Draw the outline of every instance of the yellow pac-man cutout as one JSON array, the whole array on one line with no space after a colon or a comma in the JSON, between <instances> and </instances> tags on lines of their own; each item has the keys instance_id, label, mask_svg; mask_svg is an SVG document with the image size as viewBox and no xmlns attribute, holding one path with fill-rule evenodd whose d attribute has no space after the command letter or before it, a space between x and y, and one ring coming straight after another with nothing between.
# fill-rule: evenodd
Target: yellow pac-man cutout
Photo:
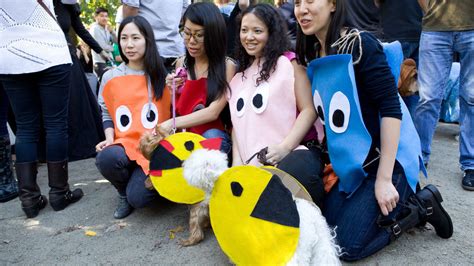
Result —
<instances>
[{"instance_id":1,"label":"yellow pac-man cutout","mask_svg":"<svg viewBox=\"0 0 474 266\"><path fill-rule=\"evenodd\" d=\"M206 139L200 135L187 132L181 132L169 136L161 141L150 157L150 178L153 185L160 195L174 202L188 204L193 204L203 200L205 193L200 189L190 186L184 178L182 166L183 161L187 159L193 151L204 148L211 149L219 149L221 143L220 139Z\"/></svg>"},{"instance_id":2,"label":"yellow pac-man cutout","mask_svg":"<svg viewBox=\"0 0 474 266\"><path fill-rule=\"evenodd\" d=\"M210 201L210 216L213 229L217 239L222 249L235 264L242 265L250 264L255 265L281 265L287 263L295 253L299 237L299 216L290 191L284 186L279 178L268 171L254 166L237 166L226 170L216 181Z\"/></svg>"}]
</instances>

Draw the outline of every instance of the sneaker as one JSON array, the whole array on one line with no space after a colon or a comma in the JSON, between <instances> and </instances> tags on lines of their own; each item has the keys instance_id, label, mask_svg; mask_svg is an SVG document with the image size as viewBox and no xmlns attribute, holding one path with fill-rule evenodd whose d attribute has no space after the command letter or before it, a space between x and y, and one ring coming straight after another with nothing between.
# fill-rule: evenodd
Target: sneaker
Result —
<instances>
[{"instance_id":1,"label":"sneaker","mask_svg":"<svg viewBox=\"0 0 474 266\"><path fill-rule=\"evenodd\" d=\"M464 171L464 174L462 182L462 186L465 190L474 191L474 169L469 169Z\"/></svg>"},{"instance_id":2,"label":"sneaker","mask_svg":"<svg viewBox=\"0 0 474 266\"><path fill-rule=\"evenodd\" d=\"M119 202L117 207L114 213L114 218L117 219L121 219L126 217L131 214L132 210L133 212L133 207L129 204L126 196L119 196Z\"/></svg>"}]
</instances>

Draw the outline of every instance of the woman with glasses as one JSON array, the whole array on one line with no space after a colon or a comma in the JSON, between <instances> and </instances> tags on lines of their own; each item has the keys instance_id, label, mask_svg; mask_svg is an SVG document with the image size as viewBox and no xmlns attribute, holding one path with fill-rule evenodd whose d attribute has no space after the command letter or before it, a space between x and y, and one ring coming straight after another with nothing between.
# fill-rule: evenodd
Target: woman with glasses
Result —
<instances>
[{"instance_id":1,"label":"woman with glasses","mask_svg":"<svg viewBox=\"0 0 474 266\"><path fill-rule=\"evenodd\" d=\"M206 138L223 138L221 150L228 154L231 149L231 142L229 134L225 131L225 124L221 115L227 104L226 95L228 83L235 73L235 64L225 56L226 50L226 28L224 20L218 8L213 3L196 3L189 6L183 17L184 25L182 33L186 49L186 55L178 60L176 64L176 72L167 76L167 85L174 89L183 86L175 91L177 95L176 110L179 116L175 121L171 119L158 125L165 132L172 133L175 128L186 129L191 132L199 134ZM188 74L179 75L183 68Z\"/></svg>"}]
</instances>

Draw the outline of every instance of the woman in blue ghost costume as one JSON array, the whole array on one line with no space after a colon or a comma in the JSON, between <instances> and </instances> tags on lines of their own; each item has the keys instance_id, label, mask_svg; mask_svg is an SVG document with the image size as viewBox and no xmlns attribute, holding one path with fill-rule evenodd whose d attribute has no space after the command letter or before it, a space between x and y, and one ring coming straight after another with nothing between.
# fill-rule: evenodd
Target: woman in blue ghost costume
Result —
<instances>
[{"instance_id":1,"label":"woman in blue ghost costume","mask_svg":"<svg viewBox=\"0 0 474 266\"><path fill-rule=\"evenodd\" d=\"M342 260L355 261L371 255L384 247L403 230L428 222L434 226L438 235L448 239L452 234L452 221L441 205L442 197L432 184L415 194L406 177L404 169L396 158L399 143L402 114L394 77L387 62L382 46L371 34L346 27L344 0L295 0L295 13L298 23L298 34L296 50L300 62L306 66L313 58L317 61L310 64L309 74L315 74L309 79L314 82L318 75L337 86L349 86L355 89L353 95L344 95L339 88L329 97L314 94L313 98L320 119L325 122L329 152L333 165L339 164L334 160L340 160L351 164L351 171L338 173L338 169L345 169L349 167L334 168L339 177L339 184L334 186L327 196L323 211L329 224L336 227L337 240L343 249ZM323 75L324 67L319 72L312 73L311 69L313 65L323 65L329 68L333 65L345 65L345 74L337 75L329 71L327 75ZM333 99L340 107L331 106ZM317 106L320 98L323 106ZM357 180L362 171L363 176ZM337 151L330 148L338 147ZM414 156L413 161L419 160ZM350 54L336 56L336 54Z\"/></svg>"}]
</instances>

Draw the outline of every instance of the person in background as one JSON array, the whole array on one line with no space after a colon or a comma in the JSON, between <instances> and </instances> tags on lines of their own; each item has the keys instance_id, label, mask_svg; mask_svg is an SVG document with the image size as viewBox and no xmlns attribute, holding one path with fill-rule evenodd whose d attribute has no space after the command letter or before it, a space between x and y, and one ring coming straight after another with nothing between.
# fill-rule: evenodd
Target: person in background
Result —
<instances>
[{"instance_id":1,"label":"person in background","mask_svg":"<svg viewBox=\"0 0 474 266\"><path fill-rule=\"evenodd\" d=\"M439 117L441 105L453 60L453 56L455 52L459 53L461 67L460 72L460 85L459 90L460 112L459 122L460 126L460 139L459 144L461 169L464 173L462 181L462 187L467 190L474 191L474 73L474 21L471 16L474 12L474 1L435 0L431 1L419 0L420 5L424 11L423 22L423 29L420 41L418 79L420 98L415 115L415 122L421 141L424 164L429 164L432 140Z\"/></svg>"},{"instance_id":2,"label":"person in background","mask_svg":"<svg viewBox=\"0 0 474 266\"><path fill-rule=\"evenodd\" d=\"M118 36L118 30L122 21L123 21L123 5L121 5L117 8L116 12L115 21L115 27L116 33Z\"/></svg>"},{"instance_id":3,"label":"person in background","mask_svg":"<svg viewBox=\"0 0 474 266\"><path fill-rule=\"evenodd\" d=\"M103 50L107 53L105 56L100 54L93 50L92 55L94 67L94 71L98 78L100 83L103 74L106 70L108 60L111 60L112 56L111 54L113 51L113 43L117 43L117 38L113 29L108 23L108 10L104 8L100 7L95 10L94 17L96 22L91 25L89 32L99 44Z\"/></svg>"},{"instance_id":4,"label":"person in background","mask_svg":"<svg viewBox=\"0 0 474 266\"><path fill-rule=\"evenodd\" d=\"M68 33L71 29L98 54L108 55L94 39L85 28L80 19L80 8L78 4L64 4L59 0L53 0L58 22L65 35L72 60L70 84L69 90L68 115L68 160L71 161L84 159L96 156L95 145L105 138L101 125L101 120L99 107L96 99L94 86L94 92L90 87L83 68L77 56L76 48L71 44L73 43Z\"/></svg>"},{"instance_id":5,"label":"person in background","mask_svg":"<svg viewBox=\"0 0 474 266\"><path fill-rule=\"evenodd\" d=\"M347 18L348 24L360 30L367 31L371 33L378 38L382 38L382 29L380 23L380 12L374 1L376 0L346 0Z\"/></svg>"},{"instance_id":6,"label":"person in background","mask_svg":"<svg viewBox=\"0 0 474 266\"><path fill-rule=\"evenodd\" d=\"M237 31L237 18L243 9L244 10L252 4L256 4L256 0L238 0L231 12L227 20L226 19L227 33L227 55L232 57L233 55L234 57L234 47L240 43L240 40L235 37L239 34Z\"/></svg>"},{"instance_id":7,"label":"person in background","mask_svg":"<svg viewBox=\"0 0 474 266\"><path fill-rule=\"evenodd\" d=\"M293 51L295 50L296 40L296 24L297 26L296 19L294 13L294 0L275 0L275 6L278 7L278 10L283 17L286 23L288 31L287 34L290 42L291 48L292 52Z\"/></svg>"},{"instance_id":8,"label":"person in background","mask_svg":"<svg viewBox=\"0 0 474 266\"><path fill-rule=\"evenodd\" d=\"M219 8L220 12L228 17L229 17L235 5L235 4L228 0L215 0L214 2Z\"/></svg>"},{"instance_id":9,"label":"person in background","mask_svg":"<svg viewBox=\"0 0 474 266\"><path fill-rule=\"evenodd\" d=\"M179 32L179 27L182 15L190 3L190 0L179 0L167 1L166 5L159 1L132 0L122 0L124 18L139 15L143 17L152 25L157 46L160 54L163 58L165 66L170 74L173 70L176 59L184 54L184 45L183 40Z\"/></svg>"},{"instance_id":10,"label":"person in background","mask_svg":"<svg viewBox=\"0 0 474 266\"><path fill-rule=\"evenodd\" d=\"M416 1L408 0L375 0L376 5L380 8L380 18L384 43L385 42L399 41L401 43L404 57L404 59L410 58L414 60L415 64L418 65L419 42L421 33L422 11L419 5ZM402 97L413 119L415 114L415 110L419 99L419 95L417 91L414 95Z\"/></svg>"},{"instance_id":11,"label":"person in background","mask_svg":"<svg viewBox=\"0 0 474 266\"><path fill-rule=\"evenodd\" d=\"M41 192L37 182L37 153L41 116L46 133L46 158L48 171L49 201L53 210L59 211L80 200L84 192L79 188L71 191L68 182L68 103L71 67L71 55L63 32L57 23L52 0L35 1L31 0L24 0L20 5L16 2L2 2L2 10L10 20L0 20L0 27L2 31L2 37L0 41L0 79L11 103L17 124L16 141L15 145L16 153L16 161L15 168L18 181L20 201L22 209L28 218L36 217L47 204L48 200ZM37 43L37 45L23 45L26 43ZM24 14L36 14L36 16L27 16Z\"/></svg>"},{"instance_id":12,"label":"person in background","mask_svg":"<svg viewBox=\"0 0 474 266\"><path fill-rule=\"evenodd\" d=\"M9 104L7 96L5 93L2 83L0 81L0 203L10 201L18 196L18 184L13 174L12 164L11 149L9 135L7 125L7 113Z\"/></svg>"}]
</instances>

